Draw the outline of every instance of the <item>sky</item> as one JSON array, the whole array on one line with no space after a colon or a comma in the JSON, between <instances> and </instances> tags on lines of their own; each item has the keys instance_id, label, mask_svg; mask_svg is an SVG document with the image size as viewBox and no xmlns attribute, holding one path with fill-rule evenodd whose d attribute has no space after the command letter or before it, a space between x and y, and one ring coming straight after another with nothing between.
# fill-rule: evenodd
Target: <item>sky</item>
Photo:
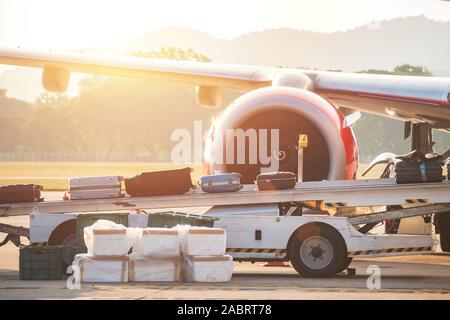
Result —
<instances>
[{"instance_id":1,"label":"sky","mask_svg":"<svg viewBox=\"0 0 450 320\"><path fill-rule=\"evenodd\" d=\"M210 0L89 0L0 0L0 46L46 49L77 49L115 44L156 29L168 26L177 26L191 28L203 31L214 37L230 39L246 33L272 28L288 27L323 32L345 31L370 22L399 17L424 15L431 19L450 22L450 2L435 0L228 0L224 1Z\"/></svg>"}]
</instances>

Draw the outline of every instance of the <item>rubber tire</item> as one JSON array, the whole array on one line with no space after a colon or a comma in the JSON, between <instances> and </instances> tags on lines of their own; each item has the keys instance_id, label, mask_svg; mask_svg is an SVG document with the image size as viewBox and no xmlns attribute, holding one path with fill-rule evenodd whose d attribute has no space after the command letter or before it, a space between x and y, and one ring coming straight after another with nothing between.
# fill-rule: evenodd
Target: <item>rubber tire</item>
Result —
<instances>
[{"instance_id":1,"label":"rubber tire","mask_svg":"<svg viewBox=\"0 0 450 320\"><path fill-rule=\"evenodd\" d=\"M62 264L63 262L64 273L68 266L72 264L72 261L69 261L73 258L72 255L72 247L77 245L76 239L77 235L76 230L76 219L72 219L66 221L62 223L56 228L55 228L50 236L48 241L48 245L64 245L69 246L64 249L63 255L63 259Z\"/></svg>"},{"instance_id":2,"label":"rubber tire","mask_svg":"<svg viewBox=\"0 0 450 320\"><path fill-rule=\"evenodd\" d=\"M444 214L440 214L439 219L440 242L441 247L442 251L446 252L450 252L450 213L446 213Z\"/></svg>"},{"instance_id":3,"label":"rubber tire","mask_svg":"<svg viewBox=\"0 0 450 320\"><path fill-rule=\"evenodd\" d=\"M313 223L301 227L292 238L289 245L288 252L290 260L295 270L301 275L305 277L310 277L314 278L319 277L330 277L335 275L341 271L338 270L345 265L347 257L347 251L345 243L340 234L333 228L324 224L318 223ZM325 238L329 241L333 248L333 257L328 265L321 269L312 269L307 266L301 261L300 252L300 248L304 240L314 236L320 236Z\"/></svg>"},{"instance_id":4,"label":"rubber tire","mask_svg":"<svg viewBox=\"0 0 450 320\"><path fill-rule=\"evenodd\" d=\"M352 262L353 261L353 257L345 257L343 260L343 265L339 268L337 273L340 273L347 269Z\"/></svg>"}]
</instances>

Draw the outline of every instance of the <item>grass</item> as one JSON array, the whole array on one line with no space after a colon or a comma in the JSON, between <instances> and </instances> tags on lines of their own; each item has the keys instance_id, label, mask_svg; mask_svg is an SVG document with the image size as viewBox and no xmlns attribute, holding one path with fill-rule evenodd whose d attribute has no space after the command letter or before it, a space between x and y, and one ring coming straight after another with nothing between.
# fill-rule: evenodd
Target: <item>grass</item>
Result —
<instances>
[{"instance_id":1,"label":"grass","mask_svg":"<svg viewBox=\"0 0 450 320\"><path fill-rule=\"evenodd\" d=\"M145 171L155 171L185 167L185 165L177 165L170 163L84 163L50 162L0 162L0 185L33 183L43 185L45 190L50 191L65 191L67 188L67 179L71 177L106 175L115 175L127 177ZM365 178L369 179L378 178L382 172L385 166L379 165L374 168ZM202 174L202 165L196 164L188 165L194 169L192 176L194 183ZM367 164L361 164L358 171L358 178L361 178L361 174L367 166Z\"/></svg>"}]
</instances>

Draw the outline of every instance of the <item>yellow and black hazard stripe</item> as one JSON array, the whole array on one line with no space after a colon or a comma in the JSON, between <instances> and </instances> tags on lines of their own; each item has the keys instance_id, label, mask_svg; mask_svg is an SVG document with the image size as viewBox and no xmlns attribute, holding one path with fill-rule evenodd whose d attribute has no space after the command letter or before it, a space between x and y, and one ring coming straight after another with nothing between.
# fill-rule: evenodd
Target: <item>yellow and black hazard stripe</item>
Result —
<instances>
[{"instance_id":1,"label":"yellow and black hazard stripe","mask_svg":"<svg viewBox=\"0 0 450 320\"><path fill-rule=\"evenodd\" d=\"M324 210L338 208L348 207L348 203L344 202L324 202L321 200L317 200L319 201L303 201L302 204L307 207L312 208L314 208Z\"/></svg>"},{"instance_id":2,"label":"yellow and black hazard stripe","mask_svg":"<svg viewBox=\"0 0 450 320\"><path fill-rule=\"evenodd\" d=\"M321 205L322 205L322 201L303 201L302 204L307 207L312 208L316 208L320 209Z\"/></svg>"},{"instance_id":3,"label":"yellow and black hazard stripe","mask_svg":"<svg viewBox=\"0 0 450 320\"><path fill-rule=\"evenodd\" d=\"M47 242L34 242L30 244L33 246L36 247L43 247L47 246Z\"/></svg>"},{"instance_id":4,"label":"yellow and black hazard stripe","mask_svg":"<svg viewBox=\"0 0 450 320\"><path fill-rule=\"evenodd\" d=\"M429 203L428 199L406 199L405 202L407 204L425 204Z\"/></svg>"},{"instance_id":5,"label":"yellow and black hazard stripe","mask_svg":"<svg viewBox=\"0 0 450 320\"><path fill-rule=\"evenodd\" d=\"M284 249L280 249L262 248L227 248L226 251L228 253L268 253L283 254L287 251Z\"/></svg>"},{"instance_id":6,"label":"yellow and black hazard stripe","mask_svg":"<svg viewBox=\"0 0 450 320\"><path fill-rule=\"evenodd\" d=\"M352 257L362 255L372 255L388 253L412 252L428 251L432 251L432 247L412 247L408 248L391 248L387 249L371 250L364 250L358 251L348 252L348 257Z\"/></svg>"},{"instance_id":7,"label":"yellow and black hazard stripe","mask_svg":"<svg viewBox=\"0 0 450 320\"><path fill-rule=\"evenodd\" d=\"M349 205L345 202L325 202L324 201L323 206L328 209L337 208L346 207Z\"/></svg>"}]
</instances>

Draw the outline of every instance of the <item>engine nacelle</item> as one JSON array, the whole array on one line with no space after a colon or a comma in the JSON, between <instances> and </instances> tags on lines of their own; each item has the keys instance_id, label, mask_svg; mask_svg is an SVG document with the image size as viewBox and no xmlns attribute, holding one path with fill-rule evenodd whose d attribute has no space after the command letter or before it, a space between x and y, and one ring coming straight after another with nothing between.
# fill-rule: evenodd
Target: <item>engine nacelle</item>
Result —
<instances>
[{"instance_id":1,"label":"engine nacelle","mask_svg":"<svg viewBox=\"0 0 450 320\"><path fill-rule=\"evenodd\" d=\"M307 90L285 87L267 87L252 91L236 99L215 121L209 132L205 148L206 173L229 172L237 172L242 173L242 183L252 183L258 174L265 171L288 171L297 173L298 159L297 145L299 134L307 134L309 138L309 147L304 151L303 172L303 181L312 181L350 179L355 178L357 168L358 158L355 138L351 128L344 126L344 118L337 109L326 100L314 93Z\"/></svg>"},{"instance_id":2,"label":"engine nacelle","mask_svg":"<svg viewBox=\"0 0 450 320\"><path fill-rule=\"evenodd\" d=\"M65 92L68 87L70 76L70 72L66 69L61 67L49 65L44 68L42 75L42 84L44 88L48 91L53 92Z\"/></svg>"}]
</instances>

